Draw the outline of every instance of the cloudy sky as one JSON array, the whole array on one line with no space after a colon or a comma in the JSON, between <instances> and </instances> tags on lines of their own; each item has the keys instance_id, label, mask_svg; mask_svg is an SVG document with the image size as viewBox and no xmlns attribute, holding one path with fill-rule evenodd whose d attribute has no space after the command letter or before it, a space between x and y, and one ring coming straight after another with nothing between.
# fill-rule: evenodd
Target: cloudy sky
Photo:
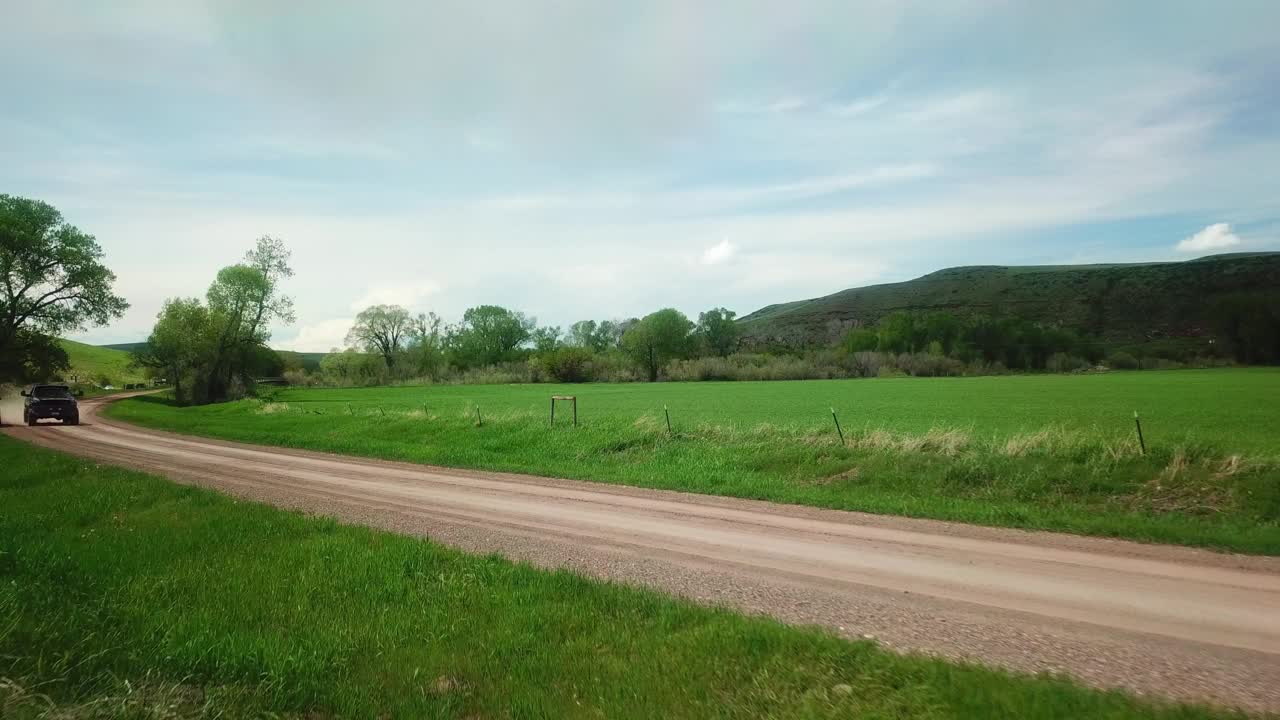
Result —
<instances>
[{"instance_id":1,"label":"cloudy sky","mask_svg":"<svg viewBox=\"0 0 1280 720\"><path fill-rule=\"evenodd\" d=\"M720 304L744 314L764 305L915 276L950 265L1169 260L1280 244L1280 2L819 2L810 0L673 2L380 0L83 2L0 0L6 31L0 50L0 192L45 199L99 240L133 308L121 322L79 336L93 343L143 340L164 298L202 295L217 268L237 260L260 234L279 235L294 251L297 324L275 330L276 347L323 351L341 342L353 314L367 304L390 301L455 319L472 304L495 303L522 309L546 324L641 315L665 305L695 313Z\"/></svg>"}]
</instances>

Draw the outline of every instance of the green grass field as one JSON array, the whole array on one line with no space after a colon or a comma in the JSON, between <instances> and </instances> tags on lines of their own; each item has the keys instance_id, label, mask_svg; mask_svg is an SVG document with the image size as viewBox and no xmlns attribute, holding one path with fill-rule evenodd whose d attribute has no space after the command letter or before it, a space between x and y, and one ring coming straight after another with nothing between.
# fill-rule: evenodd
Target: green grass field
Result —
<instances>
[{"instance_id":1,"label":"green grass field","mask_svg":"<svg viewBox=\"0 0 1280 720\"><path fill-rule=\"evenodd\" d=\"M673 600L659 594L586 580L570 573L540 571L495 557L470 556L423 541L307 517L38 449L0 435L0 631L0 715L6 718L347 717L957 718L1220 718L1236 714L1088 690L1061 679L1017 676L978 667L889 653L865 643Z\"/></svg>"},{"instance_id":2,"label":"green grass field","mask_svg":"<svg viewBox=\"0 0 1280 720\"><path fill-rule=\"evenodd\" d=\"M114 404L108 412L117 418L155 427L223 438L451 466L503 470L864 511L1197 545L1254 553L1280 554L1280 380L1276 370L1209 370L1075 375L778 382L406 387L278 391L270 399L180 409L159 398L137 398ZM549 396L564 393L578 396L581 427L571 428L566 405L554 430L547 423ZM1142 411L1149 453L1140 454L1131 415ZM848 446L840 446L829 408L840 413ZM674 433L667 433L662 407L669 406Z\"/></svg>"},{"instance_id":3,"label":"green grass field","mask_svg":"<svg viewBox=\"0 0 1280 720\"><path fill-rule=\"evenodd\" d=\"M96 384L99 378L106 376L116 388L129 383L143 382L144 378L141 368L130 368L131 354L122 350L93 346L64 339L60 339L60 343L67 352L71 367L70 371L66 374L69 380L73 376L78 378L80 384Z\"/></svg>"}]
</instances>

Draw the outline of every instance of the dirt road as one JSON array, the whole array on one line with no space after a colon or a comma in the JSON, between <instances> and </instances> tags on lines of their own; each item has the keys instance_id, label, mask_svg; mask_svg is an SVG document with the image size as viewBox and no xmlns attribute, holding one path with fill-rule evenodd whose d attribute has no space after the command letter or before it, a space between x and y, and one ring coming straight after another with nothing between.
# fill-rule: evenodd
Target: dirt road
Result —
<instances>
[{"instance_id":1,"label":"dirt road","mask_svg":"<svg viewBox=\"0 0 1280 720\"><path fill-rule=\"evenodd\" d=\"M891 647L988 662L1018 670L1066 672L1091 684L1276 711L1280 709L1280 559L1224 555L1188 549L869 515L513 475L453 470L228 443L148 431L99 419L99 401L86 401L81 427L6 428L6 432L34 443L283 506L332 515L351 521L429 537L470 550L496 551L540 565L568 567L595 576L659 588L704 602L725 604L791 622L821 624L851 637L872 636Z\"/></svg>"}]
</instances>

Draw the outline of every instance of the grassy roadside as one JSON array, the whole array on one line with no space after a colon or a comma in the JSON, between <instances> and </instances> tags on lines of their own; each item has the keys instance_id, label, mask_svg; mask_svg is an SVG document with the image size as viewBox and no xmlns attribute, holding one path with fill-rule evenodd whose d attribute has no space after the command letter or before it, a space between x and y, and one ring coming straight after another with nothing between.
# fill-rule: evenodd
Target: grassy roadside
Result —
<instances>
[{"instance_id":1,"label":"grassy roadside","mask_svg":"<svg viewBox=\"0 0 1280 720\"><path fill-rule=\"evenodd\" d=\"M1192 545L1256 554L1280 554L1280 460L1270 430L1280 418L1280 373L1244 371L1131 374L1109 377L1037 377L697 384L693 385L429 387L283 391L272 402L250 401L183 409L155 397L131 399L110 406L110 416L142 425L234 440L449 466L519 472L871 512ZM796 420L833 395L861 410L866 422L846 419L844 447L831 426ZM563 391L578 394L583 406L583 425L547 428L547 395ZM1154 407L1148 452L1142 455L1132 434L1132 417L1117 409L1140 401ZM1127 425L1117 431L1088 425L1096 407L1110 402ZM1205 431L1172 439L1165 428L1199 409ZM671 401L675 433L668 433L661 409ZM984 430L955 424L962 417L981 418ZM767 412L783 419L777 423L760 422ZM476 408L482 408L483 426L476 426Z\"/></svg>"},{"instance_id":2,"label":"grassy roadside","mask_svg":"<svg viewBox=\"0 0 1280 720\"><path fill-rule=\"evenodd\" d=\"M559 717L1180 718L1241 717L1231 713L1089 690L1060 679L1017 676L975 666L901 656L818 632L700 607L643 591L593 582L568 573L540 571L497 558L464 555L427 542L306 517L54 453L0 436L0 716L38 718L53 705L63 717Z\"/></svg>"}]
</instances>

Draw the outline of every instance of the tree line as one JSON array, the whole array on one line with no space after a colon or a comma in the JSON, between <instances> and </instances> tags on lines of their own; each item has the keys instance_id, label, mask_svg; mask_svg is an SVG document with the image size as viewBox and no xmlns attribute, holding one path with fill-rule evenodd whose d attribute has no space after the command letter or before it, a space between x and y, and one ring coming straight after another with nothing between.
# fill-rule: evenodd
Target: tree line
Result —
<instances>
[{"instance_id":1,"label":"tree line","mask_svg":"<svg viewBox=\"0 0 1280 720\"><path fill-rule=\"evenodd\" d=\"M983 316L963 318L952 313L938 311L925 313L901 311L887 315L875 326L852 329L842 340L841 347L848 352L922 353L953 358L963 363L983 362L989 364L999 363L1009 369L1046 370L1054 356L1067 356L1096 364L1104 358L1103 345L1095 338L1081 335L1068 329L1043 325L1015 317L995 318Z\"/></svg>"},{"instance_id":2,"label":"tree line","mask_svg":"<svg viewBox=\"0 0 1280 720\"><path fill-rule=\"evenodd\" d=\"M655 381L670 361L706 354L729 355L737 348L739 333L734 312L720 307L701 313L696 323L677 310L666 308L641 318L578 321L567 327L538 325L536 320L518 311L494 305L483 305L467 309L458 323L446 324L434 313L414 314L399 305L374 305L359 313L346 338L348 349L327 354L319 368L325 377L343 383L415 378L439 380L447 375L526 363L541 376L563 382L578 382L599 379L594 371L605 365L612 367L627 364L639 371L644 379Z\"/></svg>"},{"instance_id":3,"label":"tree line","mask_svg":"<svg viewBox=\"0 0 1280 720\"><path fill-rule=\"evenodd\" d=\"M1159 368L1232 362L1259 364L1280 362L1280 302L1271 294L1230 297L1214 306L1211 333L1217 345L1200 340L1195 347L1152 341L1133 346L1109 347L1092 334L1015 317L964 316L944 311L891 313L872 324L851 329L832 347L745 353L741 347L741 330L732 311L719 307L700 314L696 322L672 308L625 320L582 320L567 327L542 327L523 313L492 305L471 308L456 324L445 324L433 313L414 315L399 306L373 306L360 314L347 338L348 350L327 355L317 377L298 380L358 384L411 380L482 382L808 379L894 375L937 376L1032 371L1069 372L1104 365L1117 369Z\"/></svg>"}]
</instances>

